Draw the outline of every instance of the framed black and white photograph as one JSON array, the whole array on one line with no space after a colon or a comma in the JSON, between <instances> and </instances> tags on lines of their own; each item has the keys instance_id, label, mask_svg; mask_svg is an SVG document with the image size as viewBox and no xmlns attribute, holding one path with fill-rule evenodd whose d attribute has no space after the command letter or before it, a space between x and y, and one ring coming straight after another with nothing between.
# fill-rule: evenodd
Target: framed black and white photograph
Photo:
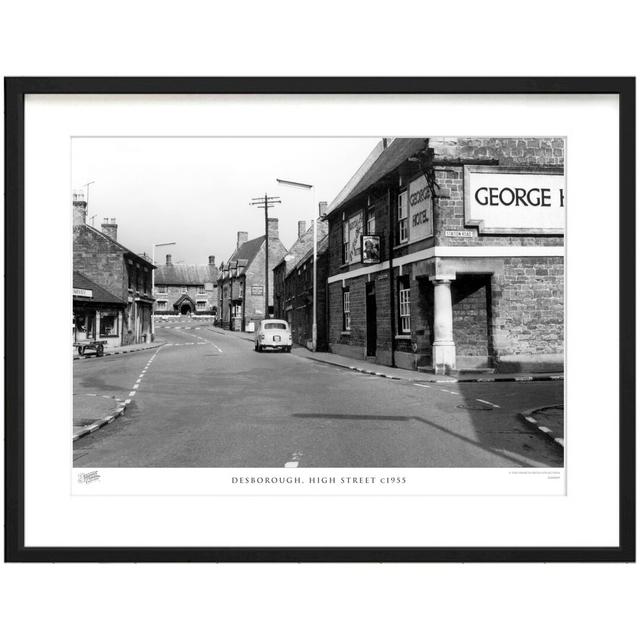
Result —
<instances>
[{"instance_id":1,"label":"framed black and white photograph","mask_svg":"<svg viewBox=\"0 0 640 640\"><path fill-rule=\"evenodd\" d=\"M6 80L6 280L7 376L6 550L10 561L435 561L629 561L635 559L634 432L634 242L635 84L623 78L10 78Z\"/></svg>"}]
</instances>

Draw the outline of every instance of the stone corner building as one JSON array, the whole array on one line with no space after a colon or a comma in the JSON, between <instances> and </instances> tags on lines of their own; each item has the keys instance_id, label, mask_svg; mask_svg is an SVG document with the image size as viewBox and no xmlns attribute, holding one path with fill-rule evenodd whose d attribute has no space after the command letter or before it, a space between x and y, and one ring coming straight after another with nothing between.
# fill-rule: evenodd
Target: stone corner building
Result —
<instances>
[{"instance_id":1,"label":"stone corner building","mask_svg":"<svg viewBox=\"0 0 640 640\"><path fill-rule=\"evenodd\" d=\"M405 368L441 371L492 368L501 371L562 370L564 359L564 214L565 208L564 139L560 138L397 138L382 148L329 207L329 347L332 352ZM361 237L365 234L380 236L380 261L375 264L362 264Z\"/></svg>"},{"instance_id":2,"label":"stone corner building","mask_svg":"<svg viewBox=\"0 0 640 640\"><path fill-rule=\"evenodd\" d=\"M218 320L222 327L236 331L252 331L259 321L273 313L273 275L272 266L280 262L288 252L279 238L278 218L268 218L268 255L265 250L267 244L265 235L249 240L247 232L238 232L236 249L226 262L220 265L218 284ZM265 297L267 290L265 283L265 264L267 258L269 268L268 279L268 300L265 306Z\"/></svg>"},{"instance_id":3,"label":"stone corner building","mask_svg":"<svg viewBox=\"0 0 640 640\"><path fill-rule=\"evenodd\" d=\"M156 267L154 279L154 294L156 298L154 313L160 315L164 314L175 315L215 315L218 303L217 282L219 275L214 256L209 256L208 264L173 264L171 255L166 255L165 264Z\"/></svg>"},{"instance_id":4,"label":"stone corner building","mask_svg":"<svg viewBox=\"0 0 640 640\"><path fill-rule=\"evenodd\" d=\"M151 285L153 265L147 258L133 252L117 241L117 225L115 219L105 219L100 230L86 224L86 201L81 193L74 193L73 210L73 270L105 290L121 303L124 309L120 316L119 325L113 327L109 337L117 338L109 343L130 344L152 341L151 313L154 300L151 294ZM74 325L84 327L91 326L91 320L74 317ZM89 334L96 336L95 325L93 331L89 328ZM103 321L102 326L102 333L107 326ZM112 299L113 307L120 306ZM99 327L96 338L101 335Z\"/></svg>"}]
</instances>

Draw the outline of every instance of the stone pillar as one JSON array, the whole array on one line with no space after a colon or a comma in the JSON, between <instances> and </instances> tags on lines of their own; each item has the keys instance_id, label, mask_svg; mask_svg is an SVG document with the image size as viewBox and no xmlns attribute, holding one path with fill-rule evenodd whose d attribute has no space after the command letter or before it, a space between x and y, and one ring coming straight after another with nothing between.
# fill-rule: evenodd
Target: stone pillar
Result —
<instances>
[{"instance_id":1,"label":"stone pillar","mask_svg":"<svg viewBox=\"0 0 640 640\"><path fill-rule=\"evenodd\" d=\"M432 355L434 370L437 374L443 374L456 367L455 343L453 337L453 319L450 280L446 279L433 279L434 291L434 338Z\"/></svg>"},{"instance_id":2,"label":"stone pillar","mask_svg":"<svg viewBox=\"0 0 640 640\"><path fill-rule=\"evenodd\" d=\"M95 310L95 339L98 340L100 339L100 323L101 315L99 310Z\"/></svg>"}]
</instances>

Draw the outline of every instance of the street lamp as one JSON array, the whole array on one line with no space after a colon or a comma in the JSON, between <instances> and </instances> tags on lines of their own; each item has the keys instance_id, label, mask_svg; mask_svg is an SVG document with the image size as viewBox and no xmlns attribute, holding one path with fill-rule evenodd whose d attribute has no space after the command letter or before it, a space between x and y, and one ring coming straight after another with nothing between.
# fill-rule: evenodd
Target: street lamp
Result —
<instances>
[{"instance_id":1,"label":"street lamp","mask_svg":"<svg viewBox=\"0 0 640 640\"><path fill-rule=\"evenodd\" d=\"M315 186L310 184L286 180L277 178L276 181L280 184L291 187L310 191L312 195L312 202L314 206L313 227L313 278L312 317L312 351L317 351L317 219L318 215L315 211Z\"/></svg>"},{"instance_id":2,"label":"street lamp","mask_svg":"<svg viewBox=\"0 0 640 640\"><path fill-rule=\"evenodd\" d=\"M155 293L155 289L154 285L155 281L155 251L156 247L170 246L176 244L176 242L166 242L164 243L156 243L152 245L152 262L153 266L151 274L151 293L153 298ZM151 329L152 339L156 338L155 337L155 322L154 317L153 302L152 304L151 325Z\"/></svg>"}]
</instances>

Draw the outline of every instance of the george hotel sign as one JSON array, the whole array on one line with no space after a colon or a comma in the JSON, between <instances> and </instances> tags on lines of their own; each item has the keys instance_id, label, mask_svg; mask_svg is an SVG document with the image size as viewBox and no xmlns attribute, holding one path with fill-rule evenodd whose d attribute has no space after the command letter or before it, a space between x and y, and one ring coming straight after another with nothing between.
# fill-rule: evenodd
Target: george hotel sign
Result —
<instances>
[{"instance_id":1,"label":"george hotel sign","mask_svg":"<svg viewBox=\"0 0 640 640\"><path fill-rule=\"evenodd\" d=\"M423 175L410 183L408 197L409 204L408 217L408 225L409 229L408 234L410 242L430 237L433 235L432 201L429 187L425 176Z\"/></svg>"},{"instance_id":2,"label":"george hotel sign","mask_svg":"<svg viewBox=\"0 0 640 640\"><path fill-rule=\"evenodd\" d=\"M517 234L564 234L564 226L566 199L565 175L561 169L542 169L530 168L466 165L465 169L464 186L464 199L465 225L477 225L480 233Z\"/></svg>"}]
</instances>

